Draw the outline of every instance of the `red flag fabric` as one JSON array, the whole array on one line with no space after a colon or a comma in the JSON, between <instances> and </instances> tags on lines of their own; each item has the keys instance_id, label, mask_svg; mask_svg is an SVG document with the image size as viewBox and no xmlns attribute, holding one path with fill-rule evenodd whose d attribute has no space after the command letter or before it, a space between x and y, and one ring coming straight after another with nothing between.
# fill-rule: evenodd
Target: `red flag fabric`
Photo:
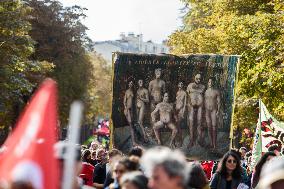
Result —
<instances>
[{"instance_id":1,"label":"red flag fabric","mask_svg":"<svg viewBox=\"0 0 284 189\"><path fill-rule=\"evenodd\" d=\"M59 166L58 161L55 157L54 152L54 145L56 141L57 107L57 93L56 82L50 79L46 79L42 84L35 94L18 121L15 129L11 135L7 139L2 148L4 149L0 155L0 184L6 184L18 181L30 182L35 189L58 189L59 185Z\"/></svg>"}]
</instances>

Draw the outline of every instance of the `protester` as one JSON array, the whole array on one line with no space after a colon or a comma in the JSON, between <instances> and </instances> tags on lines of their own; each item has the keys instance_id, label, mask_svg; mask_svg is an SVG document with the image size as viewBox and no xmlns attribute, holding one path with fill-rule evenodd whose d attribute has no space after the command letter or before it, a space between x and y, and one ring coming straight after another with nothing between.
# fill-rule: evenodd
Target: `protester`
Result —
<instances>
[{"instance_id":1,"label":"protester","mask_svg":"<svg viewBox=\"0 0 284 189\"><path fill-rule=\"evenodd\" d=\"M198 163L190 163L189 168L189 174L188 183L188 187L194 189L210 189L209 184L209 182L205 173L202 168L202 166Z\"/></svg>"},{"instance_id":2,"label":"protester","mask_svg":"<svg viewBox=\"0 0 284 189\"><path fill-rule=\"evenodd\" d=\"M239 152L241 156L240 160L241 162L241 166L245 167L246 169L247 165L246 162L245 157L247 150L245 147L241 147L239 150Z\"/></svg>"},{"instance_id":3,"label":"protester","mask_svg":"<svg viewBox=\"0 0 284 189\"><path fill-rule=\"evenodd\" d=\"M257 187L259 189L283 189L284 187L284 158L282 157L276 157L265 163L261 172L259 183Z\"/></svg>"},{"instance_id":4,"label":"protester","mask_svg":"<svg viewBox=\"0 0 284 189\"><path fill-rule=\"evenodd\" d=\"M136 162L131 161L127 158L125 158L115 163L113 171L114 182L107 187L109 189L120 189L120 180L123 175L128 172L135 171L139 170L138 169L138 164L134 163Z\"/></svg>"},{"instance_id":5,"label":"protester","mask_svg":"<svg viewBox=\"0 0 284 189\"><path fill-rule=\"evenodd\" d=\"M245 164L240 163L242 164L240 164L241 166L242 171L241 169L241 175L243 183L244 183L248 186L252 185L251 184L251 181L249 177L248 178L247 169L248 166ZM234 153L238 156L239 159L241 159L241 154L239 150L235 149L231 149L230 151Z\"/></svg>"},{"instance_id":6,"label":"protester","mask_svg":"<svg viewBox=\"0 0 284 189\"><path fill-rule=\"evenodd\" d=\"M233 189L237 188L239 184L243 182L242 175L242 168L241 168L239 156L234 152L232 151L228 151L223 157L220 163L220 167L218 167L217 171L213 176L210 184L210 188L213 189Z\"/></svg>"},{"instance_id":7,"label":"protester","mask_svg":"<svg viewBox=\"0 0 284 189\"><path fill-rule=\"evenodd\" d=\"M125 173L122 177L120 182L121 188L122 189L148 189L148 179L144 174L139 171L135 171L133 172Z\"/></svg>"},{"instance_id":8,"label":"protester","mask_svg":"<svg viewBox=\"0 0 284 189\"><path fill-rule=\"evenodd\" d=\"M89 146L90 151L97 151L98 148L99 150L100 146L100 145L98 141L93 141L92 143L91 141L90 148Z\"/></svg>"},{"instance_id":9,"label":"protester","mask_svg":"<svg viewBox=\"0 0 284 189\"><path fill-rule=\"evenodd\" d=\"M184 189L187 187L188 173L188 164L184 155L179 151L174 151L168 148L164 147L156 147L146 151L141 160L141 164L146 174L149 178L149 182L148 186L152 189Z\"/></svg>"},{"instance_id":10,"label":"protester","mask_svg":"<svg viewBox=\"0 0 284 189\"><path fill-rule=\"evenodd\" d=\"M88 149L87 149L83 151L82 156L82 170L80 174L80 178L82 178L84 182L84 184L89 185L87 186L91 186L93 185L93 181L94 171L95 167L91 164L91 151Z\"/></svg>"},{"instance_id":11,"label":"protester","mask_svg":"<svg viewBox=\"0 0 284 189\"><path fill-rule=\"evenodd\" d=\"M97 149L96 156L97 154L96 161L97 159L97 164L96 164L94 172L93 185L96 189L100 189L103 188L106 177L106 167L107 159L105 151L103 148L99 148L101 149Z\"/></svg>"},{"instance_id":12,"label":"protester","mask_svg":"<svg viewBox=\"0 0 284 189\"><path fill-rule=\"evenodd\" d=\"M114 182L113 175L112 176L113 168L115 163L122 159L122 152L116 149L111 149L113 150L109 151L108 156L109 156L109 160L107 164L106 165L106 169L107 173L106 178L104 184L104 188L108 187L110 184Z\"/></svg>"},{"instance_id":13,"label":"protester","mask_svg":"<svg viewBox=\"0 0 284 189\"><path fill-rule=\"evenodd\" d=\"M262 168L265 163L277 155L272 152L266 152L260 159L257 163L254 170L252 177L251 187L255 189L258 184L260 175L261 175Z\"/></svg>"}]
</instances>

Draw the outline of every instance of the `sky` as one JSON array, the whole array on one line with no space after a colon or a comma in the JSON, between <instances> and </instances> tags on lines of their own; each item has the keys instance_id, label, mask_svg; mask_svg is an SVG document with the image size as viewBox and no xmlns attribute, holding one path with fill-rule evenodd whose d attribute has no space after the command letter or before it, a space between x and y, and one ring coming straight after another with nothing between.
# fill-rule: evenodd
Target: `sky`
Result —
<instances>
[{"instance_id":1,"label":"sky","mask_svg":"<svg viewBox=\"0 0 284 189\"><path fill-rule=\"evenodd\" d=\"M181 15L182 17L181 9L185 6L178 0L58 0L65 6L79 5L88 9L86 12L87 18L82 22L90 29L87 33L90 38L96 42L98 41L113 40L119 39L119 35L123 32L126 34L133 31L136 35L142 33L144 41L152 40L153 42L160 43L181 26Z\"/></svg>"}]
</instances>

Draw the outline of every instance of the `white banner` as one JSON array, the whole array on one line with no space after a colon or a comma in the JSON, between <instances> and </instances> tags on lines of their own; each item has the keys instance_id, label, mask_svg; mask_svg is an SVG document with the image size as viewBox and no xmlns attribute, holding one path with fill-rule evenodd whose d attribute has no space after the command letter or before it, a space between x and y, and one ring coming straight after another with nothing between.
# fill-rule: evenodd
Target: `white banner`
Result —
<instances>
[{"instance_id":1,"label":"white banner","mask_svg":"<svg viewBox=\"0 0 284 189\"><path fill-rule=\"evenodd\" d=\"M264 104L260 101L260 117L261 127L261 131L262 141L261 139L262 145L262 152L267 152L269 147L270 146L274 144L278 145L280 150L284 144L284 123L282 122L278 122L268 111Z\"/></svg>"}]
</instances>

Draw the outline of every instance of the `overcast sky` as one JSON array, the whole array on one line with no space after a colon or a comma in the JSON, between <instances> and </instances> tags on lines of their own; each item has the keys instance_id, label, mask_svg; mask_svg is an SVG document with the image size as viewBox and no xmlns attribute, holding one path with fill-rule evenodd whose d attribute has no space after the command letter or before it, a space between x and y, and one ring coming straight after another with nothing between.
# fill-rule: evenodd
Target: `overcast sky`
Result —
<instances>
[{"instance_id":1,"label":"overcast sky","mask_svg":"<svg viewBox=\"0 0 284 189\"><path fill-rule=\"evenodd\" d=\"M144 41L151 40L155 42L160 43L170 35L170 34L181 26L181 18L182 14L180 10L184 6L179 0L59 0L64 6L79 5L89 9L85 12L88 17L83 23L89 28L88 36L95 41L113 40L118 39L121 32L127 33L132 31L136 34L142 33L144 36Z\"/></svg>"}]
</instances>

